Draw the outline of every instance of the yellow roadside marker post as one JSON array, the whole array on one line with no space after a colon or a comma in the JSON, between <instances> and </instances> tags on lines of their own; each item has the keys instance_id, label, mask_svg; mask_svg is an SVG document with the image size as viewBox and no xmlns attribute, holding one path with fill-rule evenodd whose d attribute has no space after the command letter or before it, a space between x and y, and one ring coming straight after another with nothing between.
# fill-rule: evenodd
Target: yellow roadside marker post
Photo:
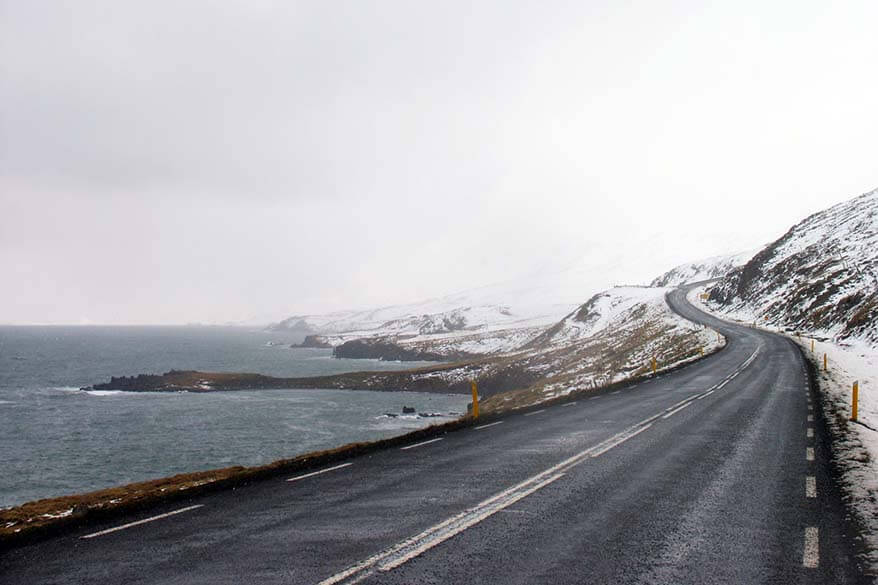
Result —
<instances>
[{"instance_id":1,"label":"yellow roadside marker post","mask_svg":"<svg viewBox=\"0 0 878 585\"><path fill-rule=\"evenodd\" d=\"M479 418L479 406L478 395L477 384L475 380L471 381L472 399L472 409L473 417L477 419Z\"/></svg>"},{"instance_id":2,"label":"yellow roadside marker post","mask_svg":"<svg viewBox=\"0 0 878 585\"><path fill-rule=\"evenodd\" d=\"M828 354L824 353L824 359L823 357L824 367L824 371L828 371L828 364L827 355Z\"/></svg>"},{"instance_id":3,"label":"yellow roadside marker post","mask_svg":"<svg viewBox=\"0 0 878 585\"><path fill-rule=\"evenodd\" d=\"M700 356L704 357L704 352L703 347L699 347Z\"/></svg>"},{"instance_id":4,"label":"yellow roadside marker post","mask_svg":"<svg viewBox=\"0 0 878 585\"><path fill-rule=\"evenodd\" d=\"M858 381L853 382L852 395L852 413L851 420L856 422L858 418Z\"/></svg>"},{"instance_id":5,"label":"yellow roadside marker post","mask_svg":"<svg viewBox=\"0 0 878 585\"><path fill-rule=\"evenodd\" d=\"M655 375L657 371L657 362L655 357L653 357L651 361L652 371L653 369L653 374Z\"/></svg>"},{"instance_id":6,"label":"yellow roadside marker post","mask_svg":"<svg viewBox=\"0 0 878 585\"><path fill-rule=\"evenodd\" d=\"M811 341L811 351L814 352L815 348L815 343L813 339Z\"/></svg>"}]
</instances>

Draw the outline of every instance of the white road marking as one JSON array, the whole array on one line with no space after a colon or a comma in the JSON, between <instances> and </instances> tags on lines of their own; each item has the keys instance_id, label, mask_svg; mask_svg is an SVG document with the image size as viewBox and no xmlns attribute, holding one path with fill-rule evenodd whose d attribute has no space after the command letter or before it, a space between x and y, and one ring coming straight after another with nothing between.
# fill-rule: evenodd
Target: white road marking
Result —
<instances>
[{"instance_id":1,"label":"white road marking","mask_svg":"<svg viewBox=\"0 0 878 585\"><path fill-rule=\"evenodd\" d=\"M378 572L387 572L418 556L496 513L563 477L566 471L590 458L597 457L649 428L649 422L660 415L655 415L612 436L598 444L572 456L549 468L485 500L476 505L429 528L420 533L366 559L355 565L322 581L318 585L332 585L343 582L350 584L359 582Z\"/></svg>"},{"instance_id":2,"label":"white road marking","mask_svg":"<svg viewBox=\"0 0 878 585\"><path fill-rule=\"evenodd\" d=\"M450 526L444 534L439 534L424 540L405 552L380 564L377 569L382 572L387 572L396 568L442 542L478 523L497 512L513 504L562 477L564 473L560 473L540 482L518 493L510 495L507 501L497 505L495 510L490 508L474 516L467 518L459 524Z\"/></svg>"},{"instance_id":3,"label":"white road marking","mask_svg":"<svg viewBox=\"0 0 878 585\"><path fill-rule=\"evenodd\" d=\"M589 400L594 400L600 398L600 396L592 396L594 397L590 397Z\"/></svg>"},{"instance_id":4,"label":"white road marking","mask_svg":"<svg viewBox=\"0 0 878 585\"><path fill-rule=\"evenodd\" d=\"M808 427L806 431L806 437L809 438L813 438L814 434L814 430L812 427Z\"/></svg>"},{"instance_id":5,"label":"white road marking","mask_svg":"<svg viewBox=\"0 0 878 585\"><path fill-rule=\"evenodd\" d=\"M597 457L603 454L622 443L630 439L651 427L651 424L647 424L637 430L615 440L610 442L599 449L598 449L591 454L591 458Z\"/></svg>"},{"instance_id":6,"label":"white road marking","mask_svg":"<svg viewBox=\"0 0 878 585\"><path fill-rule=\"evenodd\" d=\"M194 505L177 510L126 524L79 537L82 539L88 539L123 530L135 526L151 522L202 507L204 505Z\"/></svg>"},{"instance_id":7,"label":"white road marking","mask_svg":"<svg viewBox=\"0 0 878 585\"><path fill-rule=\"evenodd\" d=\"M819 565L819 535L817 527L807 527L805 530L804 549L803 556L803 566L806 568L817 568Z\"/></svg>"},{"instance_id":8,"label":"white road marking","mask_svg":"<svg viewBox=\"0 0 878 585\"><path fill-rule=\"evenodd\" d=\"M562 406L572 406L576 404L576 401L574 401L572 402L566 403Z\"/></svg>"},{"instance_id":9,"label":"white road marking","mask_svg":"<svg viewBox=\"0 0 878 585\"><path fill-rule=\"evenodd\" d=\"M620 390L612 392L609 394L613 395L618 394L622 391Z\"/></svg>"},{"instance_id":10,"label":"white road marking","mask_svg":"<svg viewBox=\"0 0 878 585\"><path fill-rule=\"evenodd\" d=\"M535 415L540 413L545 412L545 409L540 409L540 410L529 412L524 414L525 417Z\"/></svg>"},{"instance_id":11,"label":"white road marking","mask_svg":"<svg viewBox=\"0 0 878 585\"><path fill-rule=\"evenodd\" d=\"M814 461L815 457L814 450L815 449L811 447L807 447L806 450L806 460L809 461Z\"/></svg>"},{"instance_id":12,"label":"white road marking","mask_svg":"<svg viewBox=\"0 0 878 585\"><path fill-rule=\"evenodd\" d=\"M807 421L809 422L813 422L814 420L814 419L813 415L808 415L807 417Z\"/></svg>"},{"instance_id":13,"label":"white road marking","mask_svg":"<svg viewBox=\"0 0 878 585\"><path fill-rule=\"evenodd\" d=\"M662 416L663 419L666 419L687 407L692 404L692 402L688 402L667 413Z\"/></svg>"},{"instance_id":14,"label":"white road marking","mask_svg":"<svg viewBox=\"0 0 878 585\"><path fill-rule=\"evenodd\" d=\"M809 403L807 407L809 411L813 411L813 406L810 404Z\"/></svg>"},{"instance_id":15,"label":"white road marking","mask_svg":"<svg viewBox=\"0 0 878 585\"><path fill-rule=\"evenodd\" d=\"M443 438L439 437L441 438L437 438L410 445L403 447L399 450L407 450L415 448L436 442L443 440Z\"/></svg>"},{"instance_id":16,"label":"white road marking","mask_svg":"<svg viewBox=\"0 0 878 585\"><path fill-rule=\"evenodd\" d=\"M504 422L503 420L495 422L486 424L474 427L476 429L474 430L479 430L491 427L497 425L501 424Z\"/></svg>"},{"instance_id":17,"label":"white road marking","mask_svg":"<svg viewBox=\"0 0 878 585\"><path fill-rule=\"evenodd\" d=\"M318 475L349 466L353 464L352 462L345 463L335 466L317 471L290 478L285 481L291 482L298 481L310 477Z\"/></svg>"},{"instance_id":18,"label":"white road marking","mask_svg":"<svg viewBox=\"0 0 878 585\"><path fill-rule=\"evenodd\" d=\"M697 397L697 400L699 400L708 396L712 394L717 390L713 389L702 394Z\"/></svg>"},{"instance_id":19,"label":"white road marking","mask_svg":"<svg viewBox=\"0 0 878 585\"><path fill-rule=\"evenodd\" d=\"M816 477L812 476L807 476L805 486L806 498L817 498Z\"/></svg>"}]
</instances>

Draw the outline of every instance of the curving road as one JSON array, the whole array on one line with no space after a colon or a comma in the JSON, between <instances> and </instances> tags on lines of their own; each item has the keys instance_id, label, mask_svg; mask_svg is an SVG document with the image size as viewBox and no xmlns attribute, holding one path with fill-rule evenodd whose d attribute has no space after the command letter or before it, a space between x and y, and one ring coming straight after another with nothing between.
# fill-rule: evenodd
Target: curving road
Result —
<instances>
[{"instance_id":1,"label":"curving road","mask_svg":"<svg viewBox=\"0 0 878 585\"><path fill-rule=\"evenodd\" d=\"M858 540L831 474L827 439L801 354L789 340L777 335L720 321L687 304L684 290L674 291L667 297L672 308L685 317L721 331L729 339L726 349L697 363L646 382L448 434L428 442L384 451L299 477L273 479L157 509L123 522L100 526L0 554L0 581L5 584L62 583L321 583L521 583L870 583L857 563Z\"/></svg>"}]
</instances>

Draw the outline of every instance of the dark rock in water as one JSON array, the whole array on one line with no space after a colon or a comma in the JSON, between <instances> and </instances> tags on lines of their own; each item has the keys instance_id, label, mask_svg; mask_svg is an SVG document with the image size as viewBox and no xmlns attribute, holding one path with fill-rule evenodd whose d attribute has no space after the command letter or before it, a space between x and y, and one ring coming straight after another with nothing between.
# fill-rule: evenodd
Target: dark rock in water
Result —
<instances>
[{"instance_id":1,"label":"dark rock in water","mask_svg":"<svg viewBox=\"0 0 878 585\"><path fill-rule=\"evenodd\" d=\"M290 348L310 348L329 349L333 347L332 345L326 342L325 338L319 335L307 335L301 344L291 344Z\"/></svg>"},{"instance_id":2,"label":"dark rock in water","mask_svg":"<svg viewBox=\"0 0 878 585\"><path fill-rule=\"evenodd\" d=\"M427 418L440 417L443 415L440 413L418 413L418 417Z\"/></svg>"},{"instance_id":3,"label":"dark rock in water","mask_svg":"<svg viewBox=\"0 0 878 585\"><path fill-rule=\"evenodd\" d=\"M403 414L408 414L415 413L416 409L414 407L404 406L402 410Z\"/></svg>"}]
</instances>

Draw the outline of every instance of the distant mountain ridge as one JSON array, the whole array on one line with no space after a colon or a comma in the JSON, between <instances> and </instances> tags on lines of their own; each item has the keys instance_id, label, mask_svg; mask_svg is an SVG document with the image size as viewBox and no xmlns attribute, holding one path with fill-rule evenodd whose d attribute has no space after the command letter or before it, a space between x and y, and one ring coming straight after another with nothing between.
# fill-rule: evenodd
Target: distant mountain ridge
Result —
<instances>
[{"instance_id":1,"label":"distant mountain ridge","mask_svg":"<svg viewBox=\"0 0 878 585\"><path fill-rule=\"evenodd\" d=\"M731 255L722 255L682 264L675 267L656 278L649 285L653 287L659 287L678 286L689 283L723 277L736 268L742 266L756 254L759 250L750 250Z\"/></svg>"},{"instance_id":2,"label":"distant mountain ridge","mask_svg":"<svg viewBox=\"0 0 878 585\"><path fill-rule=\"evenodd\" d=\"M746 320L753 320L846 342L861 340L873 346L878 345L878 224L878 188L812 215L795 225L784 235L757 254L741 268L735 270L711 290L709 303L719 311Z\"/></svg>"}]
</instances>

